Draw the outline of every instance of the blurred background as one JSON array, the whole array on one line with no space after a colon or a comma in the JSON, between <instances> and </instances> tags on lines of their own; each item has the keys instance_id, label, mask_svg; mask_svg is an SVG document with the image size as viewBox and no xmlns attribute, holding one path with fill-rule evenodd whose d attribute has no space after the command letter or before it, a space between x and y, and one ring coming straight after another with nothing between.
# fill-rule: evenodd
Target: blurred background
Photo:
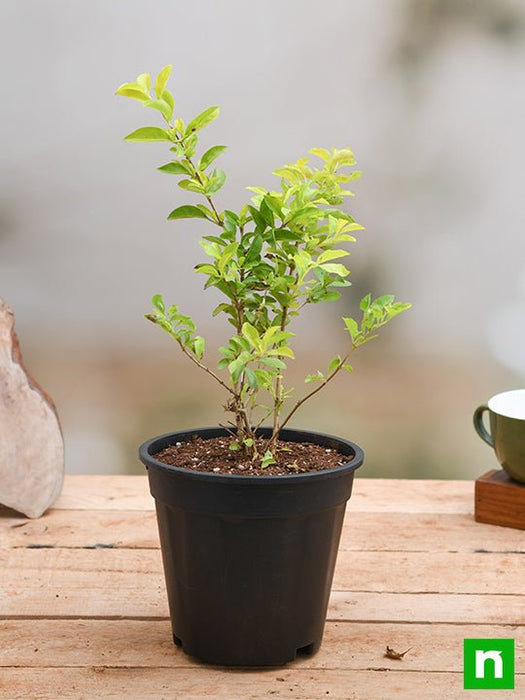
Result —
<instances>
[{"instance_id":1,"label":"blurred background","mask_svg":"<svg viewBox=\"0 0 525 700\"><path fill-rule=\"evenodd\" d=\"M128 99L113 97L117 87L145 71L155 74L168 62L175 66L170 84L180 115L188 120L209 105L221 105L221 117L203 133L203 148L219 142L229 147L220 160L229 180L217 199L220 207L235 209L247 200L246 185L272 186L271 170L304 154L311 146L351 146L364 173L349 211L365 227L349 258L353 284L345 301L311 308L297 330L296 360L288 381L300 396L304 374L322 368L346 341L340 320L364 293L390 293L414 305L354 358L355 374L341 377L298 413L294 425L345 436L364 446L367 461L359 476L474 478L496 465L493 454L474 433L471 418L474 408L499 391L525 386L525 256L523 174L525 151L525 5L517 0L289 0L261 3L244 0L111 0L3 0L0 6L0 54L4 72L1 120L2 158L0 197L0 294L13 309L27 367L57 403L65 438L68 473L143 473L135 452L140 441L169 430L225 422L220 388L180 356L172 340L142 318L157 291L192 315L211 348L222 341L225 329L209 313L218 301L191 268L204 257L196 242L203 231L200 222L166 222L169 211L192 198L155 168L169 160L166 144L124 144L123 137L137 127L155 123L155 113Z\"/></svg>"}]
</instances>

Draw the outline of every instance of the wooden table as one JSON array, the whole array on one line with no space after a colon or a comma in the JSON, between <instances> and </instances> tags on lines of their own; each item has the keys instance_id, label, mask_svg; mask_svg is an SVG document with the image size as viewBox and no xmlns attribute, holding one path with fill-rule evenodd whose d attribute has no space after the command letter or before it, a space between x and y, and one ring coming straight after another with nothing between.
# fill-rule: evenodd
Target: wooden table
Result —
<instances>
[{"instance_id":1,"label":"wooden table","mask_svg":"<svg viewBox=\"0 0 525 700\"><path fill-rule=\"evenodd\" d=\"M278 669L236 670L204 666L193 661L172 643L154 512L145 476L69 476L57 505L39 520L30 521L10 511L0 509L0 698L63 698L181 698L246 698L350 698L377 700L500 697L494 692L463 691L462 648L464 638L514 638L516 642L516 689L500 696L525 698L525 532L473 522L473 482L460 481L357 480L347 513L323 644L318 654ZM412 647L401 662L383 656L387 644L399 652Z\"/></svg>"}]
</instances>

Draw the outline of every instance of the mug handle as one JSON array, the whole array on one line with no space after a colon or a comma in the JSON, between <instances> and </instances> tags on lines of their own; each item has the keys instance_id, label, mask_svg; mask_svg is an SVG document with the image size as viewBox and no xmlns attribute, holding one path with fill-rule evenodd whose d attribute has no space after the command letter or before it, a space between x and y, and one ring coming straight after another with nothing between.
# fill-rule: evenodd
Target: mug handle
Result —
<instances>
[{"instance_id":1,"label":"mug handle","mask_svg":"<svg viewBox=\"0 0 525 700\"><path fill-rule=\"evenodd\" d=\"M476 431L481 438L488 444L492 447L494 447L494 443L493 439L491 435L487 430L483 422L483 413L489 410L488 406L482 405L477 408L474 413L473 418L474 426Z\"/></svg>"}]
</instances>

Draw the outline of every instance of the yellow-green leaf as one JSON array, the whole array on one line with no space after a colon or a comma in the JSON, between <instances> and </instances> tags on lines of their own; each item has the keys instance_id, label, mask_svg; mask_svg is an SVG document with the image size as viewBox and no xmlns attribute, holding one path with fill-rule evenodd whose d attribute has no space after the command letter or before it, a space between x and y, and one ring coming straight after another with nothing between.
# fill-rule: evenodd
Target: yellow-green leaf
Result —
<instances>
[{"instance_id":1,"label":"yellow-green leaf","mask_svg":"<svg viewBox=\"0 0 525 700\"><path fill-rule=\"evenodd\" d=\"M206 214L197 207L192 205L182 205L173 210L168 216L168 220L182 219L189 218L194 218L207 219Z\"/></svg>"},{"instance_id":2,"label":"yellow-green leaf","mask_svg":"<svg viewBox=\"0 0 525 700\"><path fill-rule=\"evenodd\" d=\"M190 134L191 132L199 130L211 122L216 119L219 114L219 107L213 106L208 108L196 117L187 125L186 130L186 134Z\"/></svg>"},{"instance_id":3,"label":"yellow-green leaf","mask_svg":"<svg viewBox=\"0 0 525 700\"><path fill-rule=\"evenodd\" d=\"M120 86L114 94L127 97L138 100L143 102L148 100L149 98L147 94L145 94L137 83L125 83Z\"/></svg>"},{"instance_id":4,"label":"yellow-green leaf","mask_svg":"<svg viewBox=\"0 0 525 700\"><path fill-rule=\"evenodd\" d=\"M127 135L124 140L128 141L141 142L164 141L172 141L167 131L159 127L142 127Z\"/></svg>"},{"instance_id":5,"label":"yellow-green leaf","mask_svg":"<svg viewBox=\"0 0 525 700\"><path fill-rule=\"evenodd\" d=\"M186 175L190 174L188 168L178 161L174 161L159 167L158 170L165 173L170 174L182 174Z\"/></svg>"},{"instance_id":6,"label":"yellow-green leaf","mask_svg":"<svg viewBox=\"0 0 525 700\"><path fill-rule=\"evenodd\" d=\"M259 349L261 346L261 341L258 333L254 326L247 322L245 322L242 327L242 333L243 335L255 349Z\"/></svg>"},{"instance_id":7,"label":"yellow-green leaf","mask_svg":"<svg viewBox=\"0 0 525 700\"><path fill-rule=\"evenodd\" d=\"M325 263L332 260L347 256L350 254L349 252L341 249L336 249L334 250L327 250L321 253L317 259L317 263Z\"/></svg>"},{"instance_id":8,"label":"yellow-green leaf","mask_svg":"<svg viewBox=\"0 0 525 700\"><path fill-rule=\"evenodd\" d=\"M309 383L317 381L324 381L325 378L323 374L319 371L315 373L310 374L304 379L305 383Z\"/></svg>"},{"instance_id":9,"label":"yellow-green leaf","mask_svg":"<svg viewBox=\"0 0 525 700\"><path fill-rule=\"evenodd\" d=\"M143 73L137 77L137 83L146 94L149 95L150 89L150 75L147 73Z\"/></svg>"},{"instance_id":10,"label":"yellow-green leaf","mask_svg":"<svg viewBox=\"0 0 525 700\"><path fill-rule=\"evenodd\" d=\"M201 158L198 166L199 170L204 170L224 151L227 147L223 145L218 145L212 147L205 152Z\"/></svg>"},{"instance_id":11,"label":"yellow-green leaf","mask_svg":"<svg viewBox=\"0 0 525 700\"><path fill-rule=\"evenodd\" d=\"M330 151L324 148L313 148L308 151L313 155L315 155L321 158L322 160L327 161L331 158L331 154Z\"/></svg>"},{"instance_id":12,"label":"yellow-green leaf","mask_svg":"<svg viewBox=\"0 0 525 700\"><path fill-rule=\"evenodd\" d=\"M144 106L153 108L157 110L162 113L165 118L169 121L172 117L172 108L162 99L155 100L148 100L144 102Z\"/></svg>"},{"instance_id":13,"label":"yellow-green leaf","mask_svg":"<svg viewBox=\"0 0 525 700\"><path fill-rule=\"evenodd\" d=\"M344 265L337 263L328 263L320 265L322 269L331 274L335 274L344 277L350 274L350 272Z\"/></svg>"},{"instance_id":14,"label":"yellow-green leaf","mask_svg":"<svg viewBox=\"0 0 525 700\"><path fill-rule=\"evenodd\" d=\"M165 88L170 76L172 68L172 64L168 64L161 70L156 79L154 91L158 99L162 99Z\"/></svg>"}]
</instances>

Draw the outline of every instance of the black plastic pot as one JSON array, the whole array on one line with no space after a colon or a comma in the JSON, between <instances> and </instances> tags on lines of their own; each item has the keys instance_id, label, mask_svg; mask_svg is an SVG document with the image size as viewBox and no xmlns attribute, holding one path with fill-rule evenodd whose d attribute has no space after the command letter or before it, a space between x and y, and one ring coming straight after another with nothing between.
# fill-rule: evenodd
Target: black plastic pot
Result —
<instances>
[{"instance_id":1,"label":"black plastic pot","mask_svg":"<svg viewBox=\"0 0 525 700\"><path fill-rule=\"evenodd\" d=\"M351 494L354 472L363 462L363 451L351 442L324 434L284 429L280 436L284 441L310 442L340 451L348 460L344 465L329 470L282 476L242 476L195 472L170 466L156 460L153 456L169 445L189 440L194 434L204 439L228 435L223 428L206 428L163 435L146 442L140 448L140 459L147 467L151 494L156 502L157 517L174 640L188 654L214 664L248 666L281 665L295 658L298 653L314 653L320 647L346 503ZM261 429L262 436L270 436L270 429Z\"/></svg>"}]
</instances>

